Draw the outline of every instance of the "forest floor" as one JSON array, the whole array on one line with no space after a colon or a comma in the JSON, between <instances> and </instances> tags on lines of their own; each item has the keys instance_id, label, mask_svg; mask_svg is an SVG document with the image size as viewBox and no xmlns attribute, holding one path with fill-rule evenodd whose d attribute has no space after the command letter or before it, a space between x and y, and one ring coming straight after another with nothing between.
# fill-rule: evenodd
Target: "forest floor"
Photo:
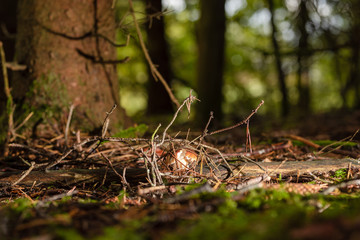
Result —
<instances>
[{"instance_id":1,"label":"forest floor","mask_svg":"<svg viewBox=\"0 0 360 240\"><path fill-rule=\"evenodd\" d=\"M33 138L17 138L8 144L7 154L0 162L0 239L360 239L360 154L358 130L360 126L360 112L313 116L288 127L280 124L264 125L260 118L250 120L251 128L247 130L246 124L216 136L205 136L203 132L170 133L171 138L166 135L142 137L143 125L123 131L111 137L103 136L89 136L80 132L64 136L57 127L50 128Z\"/></svg>"}]
</instances>

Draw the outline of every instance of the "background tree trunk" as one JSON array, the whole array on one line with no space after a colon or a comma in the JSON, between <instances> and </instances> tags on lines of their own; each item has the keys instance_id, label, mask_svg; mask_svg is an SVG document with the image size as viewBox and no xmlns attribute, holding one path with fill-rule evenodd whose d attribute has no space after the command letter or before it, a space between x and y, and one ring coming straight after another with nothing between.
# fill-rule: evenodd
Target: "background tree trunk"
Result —
<instances>
[{"instance_id":1,"label":"background tree trunk","mask_svg":"<svg viewBox=\"0 0 360 240\"><path fill-rule=\"evenodd\" d=\"M6 55L7 61L12 61L14 56L15 50L15 45L16 23L16 18L17 0L1 0L0 3L0 41L2 41L4 46L4 50Z\"/></svg>"},{"instance_id":2,"label":"background tree trunk","mask_svg":"<svg viewBox=\"0 0 360 240\"><path fill-rule=\"evenodd\" d=\"M148 50L151 58L154 63L158 66L158 70L167 82L170 86L170 84L172 77L170 58L168 49L168 45L165 36L165 32L164 19L162 15L162 4L161 0L145 0L146 6L146 11L149 22L149 24L146 28L147 34ZM148 69L149 80L148 87L148 99L147 114L158 114L169 113L173 112L172 102L168 94L163 86L160 81L156 81L151 73L150 69Z\"/></svg>"},{"instance_id":3,"label":"background tree trunk","mask_svg":"<svg viewBox=\"0 0 360 240\"><path fill-rule=\"evenodd\" d=\"M200 8L201 16L198 25L198 47L199 53L198 66L197 87L198 97L202 102L198 104L197 117L199 124L205 124L208 120L210 111L213 111L216 120L221 120L222 116L222 110L221 106L223 97L222 93L223 77L224 52L225 16L225 0L200 0Z\"/></svg>"},{"instance_id":4,"label":"background tree trunk","mask_svg":"<svg viewBox=\"0 0 360 240\"><path fill-rule=\"evenodd\" d=\"M101 127L106 112L116 103L118 107L111 117L113 125L120 122L125 125L129 125L129 120L119 105L119 94L116 65L99 63L105 61L116 59L116 48L109 42L114 40L115 34L115 20L114 13L111 7L112 1L85 0L81 1L77 0L50 1L38 0L31 1L21 0L18 6L18 32L16 43L17 61L28 66L27 71L16 75L12 84L13 94L15 101L31 108L36 113L45 113L55 114L68 109L69 104L75 104L79 107L75 108L73 124L79 127L89 129Z\"/></svg>"},{"instance_id":5,"label":"background tree trunk","mask_svg":"<svg viewBox=\"0 0 360 240\"><path fill-rule=\"evenodd\" d=\"M268 0L269 9L271 13L271 23L272 31L271 38L274 51L274 53L276 68L278 74L278 78L280 90L282 95L282 105L281 103L282 111L282 116L285 117L289 114L289 104L287 88L286 83L285 74L283 70L282 69L282 60L280 52L280 48L278 42L276 38L277 32L277 28L275 24L274 8L274 4L273 0Z\"/></svg>"},{"instance_id":6,"label":"background tree trunk","mask_svg":"<svg viewBox=\"0 0 360 240\"><path fill-rule=\"evenodd\" d=\"M0 3L0 40L3 44L3 47L5 52L6 62L10 62L14 60L15 50L15 44L16 24L16 20L17 0L1 0ZM4 87L3 76L0 76L0 117L6 106L6 97L4 93ZM8 77L11 77L11 70L7 68L8 72Z\"/></svg>"},{"instance_id":7,"label":"background tree trunk","mask_svg":"<svg viewBox=\"0 0 360 240\"><path fill-rule=\"evenodd\" d=\"M344 102L345 107L351 107L351 93L352 93L356 100L354 107L360 110L360 75L359 71L360 55L360 45L359 41L360 35L360 18L359 20L360 12L360 5L359 1L353 0L351 3L351 13L353 17L352 24L350 30L351 37L349 40L351 50L351 54L349 66L349 71L348 75L347 80L344 87L341 92Z\"/></svg>"},{"instance_id":8,"label":"background tree trunk","mask_svg":"<svg viewBox=\"0 0 360 240\"><path fill-rule=\"evenodd\" d=\"M310 56L309 57L308 37L309 37L306 29L306 25L309 21L307 6L307 1L301 0L298 12L297 21L297 25L299 30L300 36L298 47L298 53L297 57L298 67L298 71L297 75L298 81L298 91L299 95L298 102L298 110L300 115L306 115L311 112L310 103L311 99L310 92L310 85L308 60Z\"/></svg>"}]
</instances>

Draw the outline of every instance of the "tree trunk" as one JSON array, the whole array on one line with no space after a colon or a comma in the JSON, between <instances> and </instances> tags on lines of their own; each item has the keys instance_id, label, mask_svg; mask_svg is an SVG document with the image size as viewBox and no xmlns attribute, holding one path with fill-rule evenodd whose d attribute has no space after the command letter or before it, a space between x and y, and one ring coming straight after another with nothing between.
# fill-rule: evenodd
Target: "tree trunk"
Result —
<instances>
[{"instance_id":1,"label":"tree trunk","mask_svg":"<svg viewBox=\"0 0 360 240\"><path fill-rule=\"evenodd\" d=\"M306 30L306 25L309 21L308 10L307 12L306 1L302 0L299 7L299 13L297 19L298 23L298 27L300 34L298 49L298 54L297 58L298 66L298 91L299 95L298 104L298 110L300 115L304 115L309 114L311 110L310 107L310 84L309 73L308 60L309 56L308 43L308 34Z\"/></svg>"},{"instance_id":2,"label":"tree trunk","mask_svg":"<svg viewBox=\"0 0 360 240\"><path fill-rule=\"evenodd\" d=\"M345 106L353 106L358 109L360 108L360 75L359 71L360 55L360 45L359 41L360 33L360 18L359 20L360 12L360 2L353 0L350 5L351 7L351 13L353 17L352 25L349 33L350 37L349 41L351 48L350 69L345 86L344 87L341 92L344 102ZM351 96L348 94L353 91L355 98L355 104L351 100Z\"/></svg>"},{"instance_id":3,"label":"tree trunk","mask_svg":"<svg viewBox=\"0 0 360 240\"><path fill-rule=\"evenodd\" d=\"M115 32L115 18L112 6L112 1L82 0L70 0L54 1L36 0L30 1L20 0L18 7L18 32L16 43L17 61L28 66L27 71L15 76L12 86L14 99L18 103L35 112L43 115L42 118L52 116L62 116L61 114L68 111L68 105L76 104L72 125L89 130L101 127L103 121L106 114L115 103L118 107L111 117L113 127L116 123L129 124L129 120L119 105L119 93L116 66L105 61L114 61L116 57L116 49L110 41L114 42ZM44 113L50 113L44 117Z\"/></svg>"},{"instance_id":4,"label":"tree trunk","mask_svg":"<svg viewBox=\"0 0 360 240\"><path fill-rule=\"evenodd\" d=\"M200 0L200 6L201 16L198 25L198 49L199 51L198 66L197 87L198 97L201 101L198 105L197 118L200 124L205 124L208 120L210 111L213 111L216 120L221 120L222 116L222 110L221 106L223 97L222 93L223 77L224 53L224 47L225 41L224 37L225 31L225 0Z\"/></svg>"},{"instance_id":5,"label":"tree trunk","mask_svg":"<svg viewBox=\"0 0 360 240\"><path fill-rule=\"evenodd\" d=\"M15 45L16 23L16 16L17 0L1 0L0 3L0 22L1 26L0 33L0 41L3 42L4 49L7 60L8 61L13 61L13 59L15 51Z\"/></svg>"},{"instance_id":6,"label":"tree trunk","mask_svg":"<svg viewBox=\"0 0 360 240\"><path fill-rule=\"evenodd\" d=\"M6 60L7 62L11 62L14 60L15 50L15 45L16 23L16 18L17 0L0 0L0 40L3 44ZM4 76L0 75L0 117L4 110L5 112L7 99L4 93L5 89L4 88L4 82L3 77ZM0 127L4 127L2 120L5 120L5 118L0 119ZM7 69L9 79L11 76L11 70ZM6 63L0 63L1 65ZM0 143L1 141L1 135L0 137Z\"/></svg>"},{"instance_id":7,"label":"tree trunk","mask_svg":"<svg viewBox=\"0 0 360 240\"><path fill-rule=\"evenodd\" d=\"M170 86L172 75L170 62L170 58L168 49L168 45L165 36L165 32L164 19L161 15L162 11L162 4L161 0L145 0L146 6L146 11L149 23L149 24L146 28L147 34L148 50L151 58L154 63L158 66L158 70ZM150 69L148 69L149 76L148 95L148 99L147 114L158 114L169 113L173 112L172 102L169 96L161 82L154 79Z\"/></svg>"},{"instance_id":8,"label":"tree trunk","mask_svg":"<svg viewBox=\"0 0 360 240\"><path fill-rule=\"evenodd\" d=\"M282 69L282 62L279 45L276 38L277 33L277 29L275 24L274 15L274 6L273 0L268 0L269 9L271 13L271 21L272 31L271 38L274 51L274 55L275 59L276 67L278 74L279 85L282 96L282 116L285 117L289 114L289 103L287 90L284 71Z\"/></svg>"}]
</instances>

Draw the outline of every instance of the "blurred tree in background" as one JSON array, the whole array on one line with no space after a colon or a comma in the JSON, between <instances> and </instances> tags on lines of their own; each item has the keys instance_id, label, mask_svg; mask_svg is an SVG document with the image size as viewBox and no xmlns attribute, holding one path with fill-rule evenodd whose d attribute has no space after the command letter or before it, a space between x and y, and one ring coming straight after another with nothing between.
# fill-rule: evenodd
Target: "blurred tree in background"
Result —
<instances>
[{"instance_id":1,"label":"blurred tree in background","mask_svg":"<svg viewBox=\"0 0 360 240\"><path fill-rule=\"evenodd\" d=\"M147 25L146 29L148 42L148 50L153 62L157 65L158 70L167 82L171 86L172 75L171 64L167 41L166 42L165 33L164 18L162 12L162 0L145 0L147 19ZM172 103L169 96L161 82L153 76L150 69L148 67L148 74L149 78L148 85L148 95L147 114L155 114L172 113L173 111Z\"/></svg>"},{"instance_id":2,"label":"blurred tree in background","mask_svg":"<svg viewBox=\"0 0 360 240\"><path fill-rule=\"evenodd\" d=\"M209 117L209 113L213 111L217 121L222 119L222 104L223 68L224 62L225 34L225 0L200 0L200 18L198 22L197 42L198 48L197 88L198 98L201 99L201 103L197 105L197 120L201 123L206 123Z\"/></svg>"},{"instance_id":3,"label":"blurred tree in background","mask_svg":"<svg viewBox=\"0 0 360 240\"><path fill-rule=\"evenodd\" d=\"M276 70L278 75L279 87L281 91L282 99L282 114L285 118L289 113L289 103L287 87L285 76L285 74L282 68L283 63L281 54L281 50L278 41L277 37L278 33L277 27L275 22L274 1L272 0L268 0L268 5L271 16L270 22L271 24L271 40L273 48L275 61Z\"/></svg>"},{"instance_id":4,"label":"blurred tree in background","mask_svg":"<svg viewBox=\"0 0 360 240\"><path fill-rule=\"evenodd\" d=\"M260 99L264 99L266 103L262 109L262 113L273 116L286 116L290 115L301 116L315 112L324 112L341 108L353 109L357 107L358 77L358 29L359 4L355 1L317 0L259 0L255 1L237 0L226 0L225 5L226 23L224 72L222 76L223 82L217 80L216 93L210 93L213 85L207 76L207 87L198 87L202 84L199 76L208 74L212 77L216 74L209 74L215 68L207 63L200 69L201 56L200 52L220 35L216 31L216 25L213 25L208 37L200 30L202 12L201 1L192 0L182 1L162 0L165 25L165 34L169 46L173 76L172 86L178 99L186 98L189 88L195 89L202 102L198 104L202 116L207 119L210 111L215 111L215 116L220 118L223 111L226 121L243 116L257 105ZM133 79L141 79L146 82L142 71L132 71L133 66L144 64L143 59L137 58L121 76L133 75ZM141 109L146 109L146 94L142 95L144 105L130 115L141 114ZM142 92L143 84L133 85L132 92ZM212 96L214 100L206 107L205 92ZM139 12L144 8L138 4L137 8ZM204 57L209 61L214 59L210 57ZM213 51L206 50L208 55ZM218 8L218 16L222 10ZM221 69L221 63L217 68ZM217 61L221 62L220 56ZM210 20L215 21L214 17Z\"/></svg>"},{"instance_id":5,"label":"blurred tree in background","mask_svg":"<svg viewBox=\"0 0 360 240\"><path fill-rule=\"evenodd\" d=\"M310 68L309 63L309 59L312 53L309 50L309 43L308 45L309 34L314 31L312 22L310 20L308 8L312 7L314 3L305 1L300 1L296 15L295 20L296 23L295 26L298 33L299 41L298 39L297 60L297 85L299 97L298 100L298 111L303 115L310 113L310 100L311 102L310 93L310 79L309 72Z\"/></svg>"},{"instance_id":6,"label":"blurred tree in background","mask_svg":"<svg viewBox=\"0 0 360 240\"><path fill-rule=\"evenodd\" d=\"M16 18L17 4L17 0L4 0L0 2L0 41L3 42L4 50L6 57L6 61L10 62L14 61L15 51L15 36L17 25ZM0 84L0 109L2 109L6 109L6 97L4 93L4 86L2 76L0 78L2 80ZM9 79L12 75L9 68ZM1 110L0 110L0 114L1 114Z\"/></svg>"}]
</instances>

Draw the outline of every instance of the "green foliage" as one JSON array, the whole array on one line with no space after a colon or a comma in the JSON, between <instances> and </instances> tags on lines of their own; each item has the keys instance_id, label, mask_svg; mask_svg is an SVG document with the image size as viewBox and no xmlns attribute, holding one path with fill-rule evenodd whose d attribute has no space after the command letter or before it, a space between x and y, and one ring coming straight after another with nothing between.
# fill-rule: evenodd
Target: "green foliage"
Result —
<instances>
[{"instance_id":1,"label":"green foliage","mask_svg":"<svg viewBox=\"0 0 360 240\"><path fill-rule=\"evenodd\" d=\"M264 99L266 103L262 108L261 114L279 115L282 98L279 88L278 77L271 38L270 13L266 1L234 1L227 1L226 50L223 94L224 98L223 107L226 115L237 117L245 115L258 104L260 99ZM336 48L352 39L350 28L357 22L351 17L356 6L350 1L331 1L327 0L319 4L307 5L307 10L310 17L305 24L309 35L307 43L309 49L308 74L310 79L311 97L311 107L316 111L328 111L346 106L351 108L355 106L357 99L355 88L349 90L346 96L342 96L341 92L346 85L352 70L351 64L352 50L348 48ZM200 16L198 1L184 1L185 8L165 8L164 16L165 22L165 32L169 45L171 56L171 64L174 75L172 87L178 99L184 99L188 94L190 88L196 89L197 37L198 33L196 23ZM129 55L132 61L119 67L119 76L121 84L121 98L122 104L131 116L141 115L146 108L147 94L146 84L148 80L147 65L136 41L136 35L132 21L128 15L123 18L127 10L127 4L118 2L116 6L117 16L120 26L118 37L118 42L125 42L127 34L131 34L135 40L131 40L129 46L118 50L119 59ZM286 76L290 105L297 105L299 98L297 53L300 39L298 4L274 0L274 15L277 32L276 36L282 55L282 67ZM135 8L138 18L143 30L150 26L143 16L145 11L143 2L135 2ZM320 49L330 49L325 52ZM325 13L323 9L330 10ZM333 46L336 50L332 51Z\"/></svg>"},{"instance_id":2,"label":"green foliage","mask_svg":"<svg viewBox=\"0 0 360 240\"><path fill-rule=\"evenodd\" d=\"M75 207L81 204L89 205L94 210L106 209L107 214L125 214L116 225L105 227L98 236L93 236L89 239L147 239L157 237L161 239L271 239L292 239L292 230L313 224L345 218L351 223L357 221L360 210L360 194L344 194L337 196L323 196L319 195L305 196L289 193L283 190L274 190L256 189L251 191L240 200L233 200L237 192L229 193L221 186L216 192L198 195L196 201L191 200L187 203L173 205L168 207L161 205L157 207L152 205L143 207L139 214L144 211L148 213L145 217L137 215L135 211L119 212L118 208L106 207L110 204L103 205L97 200L95 205L90 201L75 202L72 200L67 202L57 201L46 207L42 207L41 212L46 212L46 208L53 209L46 214L51 219L56 219L53 224L46 225L46 231L53 233L57 239L85 239L84 235L74 228L65 226L73 226L74 216L62 211L75 203ZM27 220L36 215L32 204L26 197L9 203L6 209L8 219ZM198 212L185 218L177 218L178 214L188 214L189 204L200 204L201 208L195 208ZM164 216L175 217L170 223L160 221ZM199 183L190 187L193 188L199 187ZM120 192L119 198L121 198L125 192ZM109 212L114 209L113 213Z\"/></svg>"},{"instance_id":3,"label":"green foliage","mask_svg":"<svg viewBox=\"0 0 360 240\"><path fill-rule=\"evenodd\" d=\"M79 203L86 204L99 203L99 200L88 198L84 198L86 199L79 199Z\"/></svg>"},{"instance_id":4,"label":"green foliage","mask_svg":"<svg viewBox=\"0 0 360 240\"><path fill-rule=\"evenodd\" d=\"M104 240L102 239L111 240L138 240L145 239L144 234L143 232L139 231L139 229L135 227L134 229L132 226L127 226L122 228L116 227L109 227L104 230L104 234L101 236L93 238L95 240Z\"/></svg>"},{"instance_id":5,"label":"green foliage","mask_svg":"<svg viewBox=\"0 0 360 240\"><path fill-rule=\"evenodd\" d=\"M25 198L20 198L18 199L17 199L13 202L10 205L10 209L16 213L22 213L26 212L29 208L33 207L33 205L29 199Z\"/></svg>"},{"instance_id":6,"label":"green foliage","mask_svg":"<svg viewBox=\"0 0 360 240\"><path fill-rule=\"evenodd\" d=\"M148 126L145 124L139 124L139 125L132 127L130 127L124 130L121 130L113 135L113 137L124 138L137 138L141 137L145 134L148 129Z\"/></svg>"},{"instance_id":7,"label":"green foliage","mask_svg":"<svg viewBox=\"0 0 360 240\"><path fill-rule=\"evenodd\" d=\"M126 111L129 116L134 117L138 114L142 114L146 108L147 101L146 84L148 80L147 71L147 64L143 56L144 55L140 48L137 40L137 36L132 18L130 14L125 14L128 10L128 3L123 1L116 1L116 9L117 15L116 15L119 26L119 30L116 36L117 42L122 43L126 43L128 35L132 36L128 46L121 48L117 48L117 55L120 60L126 57L130 57L131 59L129 63L117 65L120 87L120 101L122 106ZM134 7L139 24L142 24L143 36L146 37L145 28L148 24L144 24L145 20L144 15L145 10L143 1L134 1Z\"/></svg>"},{"instance_id":8,"label":"green foliage","mask_svg":"<svg viewBox=\"0 0 360 240\"><path fill-rule=\"evenodd\" d=\"M291 235L292 229L297 229L307 225L329 220L337 218L344 215L352 219L360 212L359 202L360 202L359 196L356 197L347 195L340 199L333 196L312 196L311 198L285 192L284 190L270 190L259 189L251 191L242 201L236 202L229 199L214 212L203 213L197 218L192 220L182 221L175 231L170 231L165 235L164 239L265 239L292 239ZM318 209L326 209L320 211Z\"/></svg>"},{"instance_id":9,"label":"green foliage","mask_svg":"<svg viewBox=\"0 0 360 240\"><path fill-rule=\"evenodd\" d=\"M31 201L29 199L25 198L21 198L14 200L14 201L7 204L8 207L6 207L4 212L10 217L8 218L15 218L19 219L24 220L28 219L32 217L34 213L33 210L33 205ZM1 237L1 233L0 231L0 235Z\"/></svg>"},{"instance_id":10,"label":"green foliage","mask_svg":"<svg viewBox=\"0 0 360 240\"><path fill-rule=\"evenodd\" d=\"M74 229L64 228L57 228L56 227L55 234L57 237L57 238L65 240L84 240L85 238L79 233Z\"/></svg>"},{"instance_id":11,"label":"green foliage","mask_svg":"<svg viewBox=\"0 0 360 240\"><path fill-rule=\"evenodd\" d=\"M347 169L340 169L336 171L335 172L333 177L337 179L339 180L337 181L341 181L339 182L346 180L348 171Z\"/></svg>"},{"instance_id":12,"label":"green foliage","mask_svg":"<svg viewBox=\"0 0 360 240\"><path fill-rule=\"evenodd\" d=\"M269 236L279 237L286 233L284 230L290 225L292 226L305 221L308 209L299 209L291 203L300 201L300 200L281 191L277 192L257 191L251 191L248 197L246 197L245 202L236 202L228 198L215 212L203 213L196 219L182 222L176 231L172 232L168 232L164 239L246 239L269 239ZM267 208L263 208L265 203ZM286 201L289 201L287 205Z\"/></svg>"}]
</instances>

